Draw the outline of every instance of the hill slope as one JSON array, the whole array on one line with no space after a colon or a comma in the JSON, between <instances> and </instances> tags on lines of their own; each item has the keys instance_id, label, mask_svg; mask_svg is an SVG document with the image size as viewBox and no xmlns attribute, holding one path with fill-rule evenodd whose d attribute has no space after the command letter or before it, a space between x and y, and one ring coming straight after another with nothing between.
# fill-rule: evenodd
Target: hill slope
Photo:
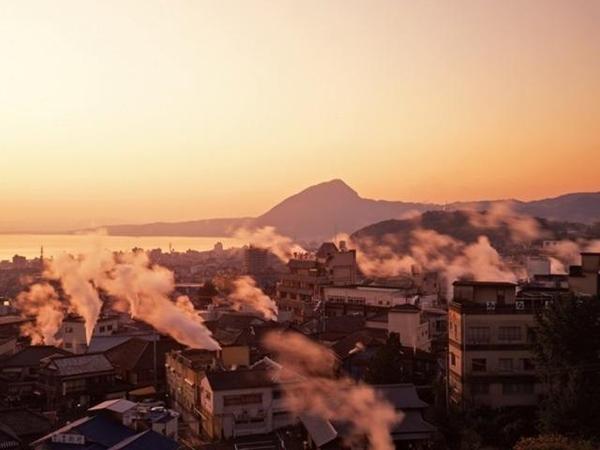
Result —
<instances>
[{"instance_id":1,"label":"hill slope","mask_svg":"<svg viewBox=\"0 0 600 450\"><path fill-rule=\"evenodd\" d=\"M231 236L238 227L251 227L273 226L281 233L302 240L311 240L328 239L337 232L345 232L350 233L371 224L392 219L401 219L416 213L439 210L488 209L496 201L466 202L458 202L446 205L395 201L376 200L363 198L340 179L336 179L310 187L285 199L262 215L256 218L211 219L176 223L159 223L140 225L116 225L104 227L113 235L169 235L192 236ZM600 220L600 192L569 194L553 198L528 202L512 201L516 211L529 215L559 221L590 223Z\"/></svg>"}]
</instances>

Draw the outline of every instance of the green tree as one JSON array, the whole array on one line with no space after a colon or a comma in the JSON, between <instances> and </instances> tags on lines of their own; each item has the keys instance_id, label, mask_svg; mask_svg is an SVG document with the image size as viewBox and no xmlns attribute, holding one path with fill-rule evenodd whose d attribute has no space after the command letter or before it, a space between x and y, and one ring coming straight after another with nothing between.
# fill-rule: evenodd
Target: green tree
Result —
<instances>
[{"instance_id":1,"label":"green tree","mask_svg":"<svg viewBox=\"0 0 600 450\"><path fill-rule=\"evenodd\" d=\"M600 302L597 298L587 299L571 298L557 300L538 317L537 324L533 334L533 347L539 374L547 389L545 397L540 406L539 416L541 431L545 433L556 433L568 436L578 436L583 438L600 439Z\"/></svg>"}]
</instances>

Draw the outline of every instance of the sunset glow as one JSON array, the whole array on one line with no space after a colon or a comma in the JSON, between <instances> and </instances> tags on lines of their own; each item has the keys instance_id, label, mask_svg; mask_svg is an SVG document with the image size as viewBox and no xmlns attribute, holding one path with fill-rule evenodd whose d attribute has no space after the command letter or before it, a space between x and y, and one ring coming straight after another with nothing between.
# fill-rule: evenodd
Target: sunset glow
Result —
<instances>
[{"instance_id":1,"label":"sunset glow","mask_svg":"<svg viewBox=\"0 0 600 450\"><path fill-rule=\"evenodd\" d=\"M340 177L365 197L412 201L445 201L508 198L533 199L580 191L599 191L600 157L600 3L592 1L364 1L99 1L3 1L0 5L0 163L0 231L58 229L106 224L259 215L283 198L312 184Z\"/></svg>"}]
</instances>

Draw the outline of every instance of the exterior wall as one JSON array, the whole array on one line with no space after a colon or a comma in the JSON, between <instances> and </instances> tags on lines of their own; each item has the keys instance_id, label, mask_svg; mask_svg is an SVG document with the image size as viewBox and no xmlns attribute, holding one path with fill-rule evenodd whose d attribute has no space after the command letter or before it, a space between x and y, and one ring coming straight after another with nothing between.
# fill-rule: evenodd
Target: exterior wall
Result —
<instances>
[{"instance_id":1,"label":"exterior wall","mask_svg":"<svg viewBox=\"0 0 600 450\"><path fill-rule=\"evenodd\" d=\"M201 383L201 408L203 419L203 429L211 439L226 439L241 436L268 433L278 428L290 425L294 420L284 407L278 388L274 387L269 387L235 390L213 391L205 377Z\"/></svg>"},{"instance_id":2,"label":"exterior wall","mask_svg":"<svg viewBox=\"0 0 600 450\"><path fill-rule=\"evenodd\" d=\"M597 295L600 291L600 275L597 273L584 273L580 276L570 276L568 281L570 289L574 292L579 294L590 295Z\"/></svg>"},{"instance_id":3,"label":"exterior wall","mask_svg":"<svg viewBox=\"0 0 600 450\"><path fill-rule=\"evenodd\" d=\"M388 315L388 333L399 333L401 343L406 346L426 350L426 349L422 347L427 347L427 335L423 340L423 328L421 323L420 314L418 311L404 312L391 310ZM427 334L427 327L425 327L425 334Z\"/></svg>"},{"instance_id":4,"label":"exterior wall","mask_svg":"<svg viewBox=\"0 0 600 450\"><path fill-rule=\"evenodd\" d=\"M484 404L493 407L533 405L537 404L542 389L541 384L537 382L533 365L533 356L528 345L529 329L535 325L534 313L521 312L507 313L486 312L470 313L461 312L452 304L449 313L449 381L452 399L458 403L469 403Z\"/></svg>"},{"instance_id":5,"label":"exterior wall","mask_svg":"<svg viewBox=\"0 0 600 450\"><path fill-rule=\"evenodd\" d=\"M250 366L250 350L248 346L227 346L222 348L221 353L221 360L225 367L231 367Z\"/></svg>"}]
</instances>

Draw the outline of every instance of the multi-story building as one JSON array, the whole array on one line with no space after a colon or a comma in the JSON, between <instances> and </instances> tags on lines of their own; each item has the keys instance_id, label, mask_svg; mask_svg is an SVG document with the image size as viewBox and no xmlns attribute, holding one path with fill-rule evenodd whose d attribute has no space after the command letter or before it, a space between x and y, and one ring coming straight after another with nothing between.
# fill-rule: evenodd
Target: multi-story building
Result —
<instances>
[{"instance_id":1,"label":"multi-story building","mask_svg":"<svg viewBox=\"0 0 600 450\"><path fill-rule=\"evenodd\" d=\"M85 321L81 316L70 314L64 319L60 328L57 334L57 338L61 339L61 347L68 351L77 354L81 354L87 352L89 342L86 336ZM93 331L93 337L111 336L118 330L119 320L117 316L99 316Z\"/></svg>"},{"instance_id":2,"label":"multi-story building","mask_svg":"<svg viewBox=\"0 0 600 450\"><path fill-rule=\"evenodd\" d=\"M200 401L200 382L207 372L217 364L216 353L205 350L192 349L172 351L167 353L165 366L166 370L167 390L171 402L171 406L181 413L183 421L187 424L192 432L198 436L201 432Z\"/></svg>"},{"instance_id":3,"label":"multi-story building","mask_svg":"<svg viewBox=\"0 0 600 450\"><path fill-rule=\"evenodd\" d=\"M535 326L535 314L540 308L544 308L545 297L535 296L517 297L516 292L516 284L507 282L491 282L457 281L454 285L454 296L449 305L449 382L450 400L458 404L481 404L493 407L523 406L536 405L542 392L542 386L536 378L533 357L528 342L531 336L530 330Z\"/></svg>"},{"instance_id":4,"label":"multi-story building","mask_svg":"<svg viewBox=\"0 0 600 450\"><path fill-rule=\"evenodd\" d=\"M376 286L349 286L345 287L337 286L328 286L323 288L323 300L325 315L329 317L333 316L352 315L368 316L386 311L394 307L411 303L415 297L414 292L399 288L394 287Z\"/></svg>"},{"instance_id":5,"label":"multi-story building","mask_svg":"<svg viewBox=\"0 0 600 450\"><path fill-rule=\"evenodd\" d=\"M325 286L343 286L356 284L358 271L356 261L356 255L354 250L340 250L332 243L324 243L315 255L300 255L288 262L289 273L282 275L277 285L277 301L280 313L280 320L292 320L298 322L302 322L312 317L319 301L323 296L323 290Z\"/></svg>"},{"instance_id":6,"label":"multi-story building","mask_svg":"<svg viewBox=\"0 0 600 450\"><path fill-rule=\"evenodd\" d=\"M222 371L208 372L201 382L201 411L204 431L211 439L226 439L241 436L269 433L276 429L291 425L296 420L284 406L283 397L280 381L276 381L271 368L265 368L261 363L260 367L233 371Z\"/></svg>"},{"instance_id":7,"label":"multi-story building","mask_svg":"<svg viewBox=\"0 0 600 450\"><path fill-rule=\"evenodd\" d=\"M569 273L569 287L574 293L582 295L600 295L600 252L585 252L581 254L581 265L575 266L570 266Z\"/></svg>"},{"instance_id":8,"label":"multi-story building","mask_svg":"<svg viewBox=\"0 0 600 450\"><path fill-rule=\"evenodd\" d=\"M244 249L244 259L243 270L244 274L255 276L264 274L266 272L268 263L268 250L250 245Z\"/></svg>"}]
</instances>

